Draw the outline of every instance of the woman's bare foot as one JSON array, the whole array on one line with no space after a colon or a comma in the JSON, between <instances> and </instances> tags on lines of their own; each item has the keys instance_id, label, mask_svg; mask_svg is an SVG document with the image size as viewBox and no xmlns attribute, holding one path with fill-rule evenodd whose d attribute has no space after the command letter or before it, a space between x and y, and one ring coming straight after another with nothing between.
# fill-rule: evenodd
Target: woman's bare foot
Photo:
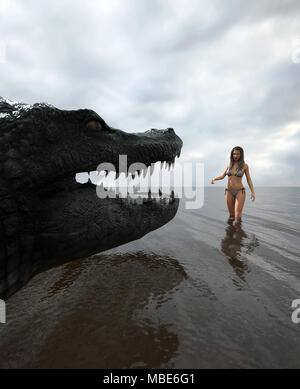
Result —
<instances>
[{"instance_id":1,"label":"woman's bare foot","mask_svg":"<svg viewBox=\"0 0 300 389\"><path fill-rule=\"evenodd\" d=\"M227 219L227 223L232 224L235 219L235 216L233 215L229 215L229 218Z\"/></svg>"},{"instance_id":2,"label":"woman's bare foot","mask_svg":"<svg viewBox=\"0 0 300 389\"><path fill-rule=\"evenodd\" d=\"M239 225L240 224L242 220L241 217L236 217L235 220L235 225Z\"/></svg>"}]
</instances>

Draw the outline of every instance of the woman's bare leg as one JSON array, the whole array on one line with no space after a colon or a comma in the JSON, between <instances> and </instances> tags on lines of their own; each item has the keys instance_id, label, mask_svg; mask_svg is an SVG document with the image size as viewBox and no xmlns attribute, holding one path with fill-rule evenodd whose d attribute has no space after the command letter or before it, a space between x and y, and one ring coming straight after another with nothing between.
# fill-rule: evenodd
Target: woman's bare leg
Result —
<instances>
[{"instance_id":1,"label":"woman's bare leg","mask_svg":"<svg viewBox=\"0 0 300 389\"><path fill-rule=\"evenodd\" d=\"M235 207L235 221L237 222L241 221L242 216L242 212L245 201L246 195L245 196L245 191L239 190L236 196Z\"/></svg>"},{"instance_id":2,"label":"woman's bare leg","mask_svg":"<svg viewBox=\"0 0 300 389\"><path fill-rule=\"evenodd\" d=\"M235 199L233 195L232 195L230 191L226 191L226 201L229 214L230 219L235 217Z\"/></svg>"}]
</instances>

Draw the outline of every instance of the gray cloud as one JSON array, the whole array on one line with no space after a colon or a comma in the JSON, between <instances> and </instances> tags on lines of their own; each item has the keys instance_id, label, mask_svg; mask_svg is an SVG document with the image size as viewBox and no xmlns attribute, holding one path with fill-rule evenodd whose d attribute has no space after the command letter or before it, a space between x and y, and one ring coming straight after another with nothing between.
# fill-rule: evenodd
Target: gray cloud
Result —
<instances>
[{"instance_id":1,"label":"gray cloud","mask_svg":"<svg viewBox=\"0 0 300 389\"><path fill-rule=\"evenodd\" d=\"M300 65L291 61L292 39L300 36L300 6L298 1L266 0L244 2L236 0L207 2L195 0L144 0L58 1L27 1L13 0L0 7L0 36L6 47L6 63L0 63L1 96L30 103L46 101L62 109L91 108L98 112L110 125L132 131L142 131L153 127L160 128L173 127L184 141L183 160L198 159L205 163L205 182L224 171L232 146L241 145L245 150L245 155L257 185L300 185L295 169L299 167L299 159L294 147L300 147L300 131L296 130L299 123ZM290 172L283 176L274 174L274 168ZM281 150L278 146L281 141L284 146Z\"/></svg>"}]
</instances>

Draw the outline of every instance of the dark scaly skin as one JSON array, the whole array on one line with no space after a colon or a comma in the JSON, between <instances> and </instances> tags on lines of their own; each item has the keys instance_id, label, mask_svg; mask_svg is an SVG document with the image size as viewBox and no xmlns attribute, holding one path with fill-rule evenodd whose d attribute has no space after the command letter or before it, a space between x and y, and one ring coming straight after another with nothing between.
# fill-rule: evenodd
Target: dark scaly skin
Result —
<instances>
[{"instance_id":1,"label":"dark scaly skin","mask_svg":"<svg viewBox=\"0 0 300 389\"><path fill-rule=\"evenodd\" d=\"M37 273L81 257L92 255L142 237L149 232L162 226L174 217L178 208L179 199L158 202L149 200L141 204L132 204L122 198L109 198L101 199L96 196L96 187L90 183L82 185L75 182L75 173L95 170L101 162L112 162L118 171L119 154L126 154L128 166L136 161L149 165L158 161L166 161L170 163L180 154L182 142L172 129L147 131L143 133L128 133L111 127L95 112L89 109L71 110L60 110L48 104L41 103L30 105L9 101L0 97L0 298L6 299L22 287Z\"/></svg>"}]
</instances>

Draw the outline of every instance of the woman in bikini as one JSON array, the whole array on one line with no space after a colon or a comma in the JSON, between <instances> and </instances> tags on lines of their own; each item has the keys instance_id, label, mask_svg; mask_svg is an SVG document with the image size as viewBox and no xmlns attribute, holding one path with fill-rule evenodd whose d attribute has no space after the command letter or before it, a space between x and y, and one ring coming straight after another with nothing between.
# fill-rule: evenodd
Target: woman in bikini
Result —
<instances>
[{"instance_id":1,"label":"woman in bikini","mask_svg":"<svg viewBox=\"0 0 300 389\"><path fill-rule=\"evenodd\" d=\"M251 191L251 200L254 201L255 199L255 195L253 186L252 181L250 177L249 169L248 165L244 161L244 152L242 148L237 146L232 149L230 156L230 164L227 165L225 170L221 176L211 179L211 183L214 184L214 181L224 179L227 174L228 178L228 183L227 187L225 191L226 200L229 213L229 220L234 220L240 223L242 215L242 211L244 204L246 195L245 194L245 189L242 184L242 178L244 173L245 173L249 187Z\"/></svg>"}]
</instances>

